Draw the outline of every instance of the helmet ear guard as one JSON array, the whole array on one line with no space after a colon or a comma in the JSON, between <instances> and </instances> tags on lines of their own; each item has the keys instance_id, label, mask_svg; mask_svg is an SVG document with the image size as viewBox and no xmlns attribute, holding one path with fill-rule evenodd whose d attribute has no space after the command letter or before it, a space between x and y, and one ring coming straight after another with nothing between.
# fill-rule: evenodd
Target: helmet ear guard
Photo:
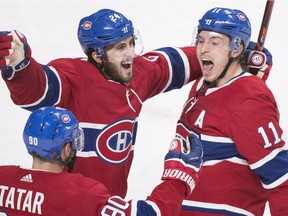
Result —
<instances>
[{"instance_id":1,"label":"helmet ear guard","mask_svg":"<svg viewBox=\"0 0 288 216\"><path fill-rule=\"evenodd\" d=\"M245 46L243 42L240 37L235 37L234 40L231 40L230 43L231 52L230 53L231 57L235 60L239 59L241 60L244 54L245 48ZM242 49L241 47L242 44Z\"/></svg>"},{"instance_id":2,"label":"helmet ear guard","mask_svg":"<svg viewBox=\"0 0 288 216\"><path fill-rule=\"evenodd\" d=\"M237 52L239 50L241 43L241 38L239 37L235 37L232 41L231 39L230 45L232 52Z\"/></svg>"}]
</instances>

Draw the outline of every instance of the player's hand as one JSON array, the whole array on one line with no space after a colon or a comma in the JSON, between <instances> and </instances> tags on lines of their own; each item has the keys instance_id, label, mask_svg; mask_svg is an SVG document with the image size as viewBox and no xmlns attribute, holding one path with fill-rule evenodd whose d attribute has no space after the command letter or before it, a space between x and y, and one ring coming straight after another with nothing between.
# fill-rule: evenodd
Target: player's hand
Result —
<instances>
[{"instance_id":1,"label":"player's hand","mask_svg":"<svg viewBox=\"0 0 288 216\"><path fill-rule=\"evenodd\" d=\"M10 31L0 31L0 71L1 69L3 75L6 79L10 80L14 77L15 73L16 72L21 70L27 66L30 62L31 52L31 50L24 35L19 32L15 30Z\"/></svg>"},{"instance_id":2,"label":"player's hand","mask_svg":"<svg viewBox=\"0 0 288 216\"><path fill-rule=\"evenodd\" d=\"M264 47L262 51L263 52L254 50L256 46L255 42L250 41L250 42L247 48L244 53L244 57L242 66L243 66L245 70L254 74L266 81L268 77L273 64L272 60L272 56L270 52L265 48Z\"/></svg>"},{"instance_id":3,"label":"player's hand","mask_svg":"<svg viewBox=\"0 0 288 216\"><path fill-rule=\"evenodd\" d=\"M186 139L188 140L183 140L179 138L174 138L170 144L169 151L165 157L164 167L164 171L161 179L166 180L171 179L181 181L186 185L186 196L189 196L194 188L196 183L198 180L198 172L203 162L203 150L201 141L194 135L193 136Z\"/></svg>"}]
</instances>

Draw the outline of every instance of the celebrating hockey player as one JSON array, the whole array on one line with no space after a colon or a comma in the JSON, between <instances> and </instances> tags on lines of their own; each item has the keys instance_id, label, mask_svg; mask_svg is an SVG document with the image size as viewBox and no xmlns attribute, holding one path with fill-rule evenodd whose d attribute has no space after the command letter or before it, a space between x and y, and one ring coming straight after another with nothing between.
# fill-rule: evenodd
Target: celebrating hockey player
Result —
<instances>
[{"instance_id":1,"label":"celebrating hockey player","mask_svg":"<svg viewBox=\"0 0 288 216\"><path fill-rule=\"evenodd\" d=\"M31 55L31 49L24 35L15 30L0 33L0 68L2 72L2 76L10 92L13 102L23 108L31 111L44 106L57 106L71 110L79 121L85 135L85 146L82 152L77 152L77 163L74 167L74 172L80 173L103 183L111 193L125 197L127 190L127 180L133 159L137 130L138 118L144 101L158 94L179 88L191 81L201 76L201 69L196 56L196 48L192 46L182 48L168 47L147 53L141 56L135 54L135 46L139 38L135 33L132 22L120 13L109 9L102 9L91 15L81 19L78 29L78 36L80 44L88 58L63 58L54 60L46 65L38 63ZM269 66L265 72L270 71Z\"/></svg>"},{"instance_id":2,"label":"celebrating hockey player","mask_svg":"<svg viewBox=\"0 0 288 216\"><path fill-rule=\"evenodd\" d=\"M101 215L106 216L111 215L148 215L157 215L174 216L179 214L183 198L187 197L193 190L198 179L198 172L201 166L202 160L202 145L199 139L194 135L184 142L179 139L175 139L171 142L169 150L165 157L164 170L162 177L163 182L157 186L146 200L134 200L126 201L118 196L112 196L102 184L93 179L85 177L79 174L63 172L62 171L66 165L72 169L76 152L81 150L84 145L84 135L74 114L68 110L55 107L43 107L32 112L27 121L23 133L23 139L28 152L33 158L33 162L32 169L26 169L19 166L0 166L0 215L7 215L11 216L22 215L79 215L92 216Z\"/></svg>"},{"instance_id":3,"label":"celebrating hockey player","mask_svg":"<svg viewBox=\"0 0 288 216\"><path fill-rule=\"evenodd\" d=\"M279 115L276 101L272 93L261 79L242 70L241 65L243 54L250 41L251 27L248 17L241 10L224 8L214 8L207 11L199 21L196 49L203 76L195 81L190 91L189 96L177 125L177 137L185 137L191 133L198 133L202 142L204 153L200 179L192 195L183 202L181 216L196 215L228 215L263 216L266 201L269 199L271 215L288 215L288 156L282 136L282 130L279 124Z\"/></svg>"}]
</instances>

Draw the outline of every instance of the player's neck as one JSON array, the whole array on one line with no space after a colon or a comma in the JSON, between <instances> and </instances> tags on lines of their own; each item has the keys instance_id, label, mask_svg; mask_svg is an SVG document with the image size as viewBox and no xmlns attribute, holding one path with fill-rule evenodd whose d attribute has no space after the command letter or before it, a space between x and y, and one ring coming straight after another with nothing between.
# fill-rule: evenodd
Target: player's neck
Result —
<instances>
[{"instance_id":1,"label":"player's neck","mask_svg":"<svg viewBox=\"0 0 288 216\"><path fill-rule=\"evenodd\" d=\"M60 162L56 160L57 161L52 161L42 160L38 158L33 158L32 167L32 169L42 170L45 171L57 173L62 172L64 167L63 166Z\"/></svg>"}]
</instances>

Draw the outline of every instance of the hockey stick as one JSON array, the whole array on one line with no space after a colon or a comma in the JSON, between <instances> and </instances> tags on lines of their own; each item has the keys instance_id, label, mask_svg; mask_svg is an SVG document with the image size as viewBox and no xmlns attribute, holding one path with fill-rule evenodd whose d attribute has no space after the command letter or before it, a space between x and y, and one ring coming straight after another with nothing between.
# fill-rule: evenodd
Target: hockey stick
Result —
<instances>
[{"instance_id":1,"label":"hockey stick","mask_svg":"<svg viewBox=\"0 0 288 216\"><path fill-rule=\"evenodd\" d=\"M256 45L255 50L260 51L263 49L267 33L271 16L275 0L267 0L265 9L259 33ZM259 69L251 68L250 67L250 72L253 74L257 74L258 70Z\"/></svg>"}]
</instances>

